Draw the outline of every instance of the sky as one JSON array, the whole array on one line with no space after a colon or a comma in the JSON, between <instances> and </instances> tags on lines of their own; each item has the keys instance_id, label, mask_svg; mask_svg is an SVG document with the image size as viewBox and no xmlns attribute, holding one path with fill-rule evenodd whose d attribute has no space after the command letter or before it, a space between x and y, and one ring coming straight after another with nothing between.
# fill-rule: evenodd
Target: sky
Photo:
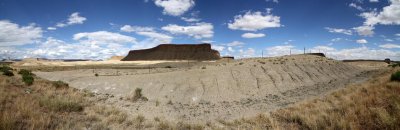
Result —
<instances>
[{"instance_id":1,"label":"sky","mask_svg":"<svg viewBox=\"0 0 400 130\"><path fill-rule=\"evenodd\" d=\"M321 52L334 59L383 59L388 58L400 61L400 0L34 0L0 0L0 59L44 58L55 59L106 59L115 55L125 56L130 50L151 48L161 44L189 44L210 43L213 49L218 50L222 56L232 56L238 58L279 56L293 54L302 54L305 47L306 52Z\"/></svg>"}]
</instances>

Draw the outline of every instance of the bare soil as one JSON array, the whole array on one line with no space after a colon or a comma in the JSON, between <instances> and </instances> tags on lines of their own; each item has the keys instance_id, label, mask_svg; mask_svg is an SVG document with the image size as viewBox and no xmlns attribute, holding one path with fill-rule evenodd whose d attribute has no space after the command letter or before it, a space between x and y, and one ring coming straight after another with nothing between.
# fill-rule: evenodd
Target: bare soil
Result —
<instances>
[{"instance_id":1,"label":"bare soil","mask_svg":"<svg viewBox=\"0 0 400 130\"><path fill-rule=\"evenodd\" d=\"M371 76L379 73L379 67L365 67L349 64L319 56L301 55L279 57L243 59L232 62L211 62L207 64L202 63L188 67L162 67L147 69L81 69L64 71L44 72L33 72L38 76L50 80L61 80L68 83L72 87L83 89L93 92L96 95L91 99L103 104L117 107L133 115L143 115L147 119L159 118L174 121L179 121L195 123L203 122L204 123L216 120L232 120L240 118L252 117L261 113L266 113L273 110L285 107L300 101L315 98L353 83L358 83L366 80ZM141 100L134 102L127 99L134 94L136 88L142 88L142 94L149 101Z\"/></svg>"}]
</instances>

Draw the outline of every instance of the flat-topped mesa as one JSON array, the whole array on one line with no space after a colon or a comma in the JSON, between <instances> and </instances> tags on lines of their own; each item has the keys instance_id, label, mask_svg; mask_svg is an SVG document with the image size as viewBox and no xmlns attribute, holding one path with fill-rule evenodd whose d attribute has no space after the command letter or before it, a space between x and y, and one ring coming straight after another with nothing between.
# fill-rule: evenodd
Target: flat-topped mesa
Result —
<instances>
[{"instance_id":1,"label":"flat-topped mesa","mask_svg":"<svg viewBox=\"0 0 400 130\"><path fill-rule=\"evenodd\" d=\"M125 57L120 61L127 61L148 60L196 60L203 61L212 60L216 60L220 59L220 55L218 51L211 49L211 45L209 44L162 44L153 48L140 50L131 50L126 57Z\"/></svg>"}]
</instances>

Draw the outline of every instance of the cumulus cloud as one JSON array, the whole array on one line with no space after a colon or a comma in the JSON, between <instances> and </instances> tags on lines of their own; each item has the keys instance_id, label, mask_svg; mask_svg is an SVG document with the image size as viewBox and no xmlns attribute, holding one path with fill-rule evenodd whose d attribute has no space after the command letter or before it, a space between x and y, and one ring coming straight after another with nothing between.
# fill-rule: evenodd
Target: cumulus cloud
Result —
<instances>
[{"instance_id":1,"label":"cumulus cloud","mask_svg":"<svg viewBox=\"0 0 400 130\"><path fill-rule=\"evenodd\" d=\"M266 0L266 2L270 2L279 3L279 1L277 0Z\"/></svg>"},{"instance_id":2,"label":"cumulus cloud","mask_svg":"<svg viewBox=\"0 0 400 130\"><path fill-rule=\"evenodd\" d=\"M400 0L390 0L390 5L383 7L382 11L372 10L374 11L368 12L364 12L359 15L365 19L363 26L362 26L355 28L360 35L367 36L371 36L373 33L374 26L379 24L384 25L400 25Z\"/></svg>"},{"instance_id":3,"label":"cumulus cloud","mask_svg":"<svg viewBox=\"0 0 400 130\"><path fill-rule=\"evenodd\" d=\"M400 52L396 51L392 51L383 49L372 49L365 46L360 47L356 48L351 48L341 49L339 50L331 47L325 46L316 46L305 51L310 52L322 52L326 54L329 57L341 60L346 59L378 59L382 60L383 59L388 58L396 60L400 60ZM289 46L275 46L267 48L266 49L266 54L269 56L276 56L289 55L289 51L291 51L293 55L294 54L302 54L304 50L295 48L295 46L287 45Z\"/></svg>"},{"instance_id":4,"label":"cumulus cloud","mask_svg":"<svg viewBox=\"0 0 400 130\"><path fill-rule=\"evenodd\" d=\"M39 27L34 24L31 24L27 26L19 26L18 24L5 20L0 20L0 46L8 46L19 45L30 44L35 42L41 38L42 38L42 36L43 30Z\"/></svg>"},{"instance_id":5,"label":"cumulus cloud","mask_svg":"<svg viewBox=\"0 0 400 130\"><path fill-rule=\"evenodd\" d=\"M358 43L363 44L364 44L369 42L365 39L360 39L355 41Z\"/></svg>"},{"instance_id":6,"label":"cumulus cloud","mask_svg":"<svg viewBox=\"0 0 400 130\"><path fill-rule=\"evenodd\" d=\"M172 40L174 38L168 35L157 32L153 27L145 27L137 26L125 25L119 29L121 30L119 31L128 32L134 32L138 35L149 37L141 41L137 44L136 44L132 47L136 49L141 49L150 48L160 44L170 44Z\"/></svg>"},{"instance_id":7,"label":"cumulus cloud","mask_svg":"<svg viewBox=\"0 0 400 130\"><path fill-rule=\"evenodd\" d=\"M339 33L348 35L352 35L352 31L350 30L345 29L335 28L325 27L325 29L332 33Z\"/></svg>"},{"instance_id":8,"label":"cumulus cloud","mask_svg":"<svg viewBox=\"0 0 400 130\"><path fill-rule=\"evenodd\" d=\"M260 11L254 12L249 11L242 15L236 15L233 22L228 23L228 28L234 30L252 31L263 30L261 29L272 28L281 27L280 21L280 17L279 16L275 16L270 13L270 11L265 12L267 13L258 12Z\"/></svg>"},{"instance_id":9,"label":"cumulus cloud","mask_svg":"<svg viewBox=\"0 0 400 130\"><path fill-rule=\"evenodd\" d=\"M212 46L212 49L214 49L220 52L224 50L226 48L224 46L212 44L211 48Z\"/></svg>"},{"instance_id":10,"label":"cumulus cloud","mask_svg":"<svg viewBox=\"0 0 400 130\"><path fill-rule=\"evenodd\" d=\"M119 29L121 30L119 31L128 32L150 32L154 31L154 28L150 27L133 26L130 25L125 25Z\"/></svg>"},{"instance_id":11,"label":"cumulus cloud","mask_svg":"<svg viewBox=\"0 0 400 130\"><path fill-rule=\"evenodd\" d=\"M394 35L400 37L400 33L396 34Z\"/></svg>"},{"instance_id":12,"label":"cumulus cloud","mask_svg":"<svg viewBox=\"0 0 400 130\"><path fill-rule=\"evenodd\" d=\"M154 1L156 6L164 8L163 9L163 14L165 14L173 16L179 16L183 14L195 5L195 4L194 0L156 0Z\"/></svg>"},{"instance_id":13,"label":"cumulus cloud","mask_svg":"<svg viewBox=\"0 0 400 130\"><path fill-rule=\"evenodd\" d=\"M75 12L71 14L66 22L60 22L55 25L56 27L52 27L48 27L47 29L50 30L54 30L58 29L56 28L57 27L61 28L64 27L77 24L83 24L85 20L86 21L88 19L79 15L79 12Z\"/></svg>"},{"instance_id":14,"label":"cumulus cloud","mask_svg":"<svg viewBox=\"0 0 400 130\"><path fill-rule=\"evenodd\" d=\"M265 34L261 33L246 33L242 34L242 37L245 38L256 38L265 37Z\"/></svg>"},{"instance_id":15,"label":"cumulus cloud","mask_svg":"<svg viewBox=\"0 0 400 130\"><path fill-rule=\"evenodd\" d=\"M375 3L379 2L379 0L369 0L369 2Z\"/></svg>"},{"instance_id":16,"label":"cumulus cloud","mask_svg":"<svg viewBox=\"0 0 400 130\"><path fill-rule=\"evenodd\" d=\"M352 7L358 10L363 11L365 10L361 7L362 6L355 4L357 3L351 3L350 2L349 7Z\"/></svg>"},{"instance_id":17,"label":"cumulus cloud","mask_svg":"<svg viewBox=\"0 0 400 130\"><path fill-rule=\"evenodd\" d=\"M253 57L255 56L256 52L253 48L247 48L246 50L240 49L239 52L238 58L242 58Z\"/></svg>"},{"instance_id":18,"label":"cumulus cloud","mask_svg":"<svg viewBox=\"0 0 400 130\"><path fill-rule=\"evenodd\" d=\"M244 43L239 41L234 41L229 43L226 45L232 47L238 46L240 46L244 45Z\"/></svg>"},{"instance_id":19,"label":"cumulus cloud","mask_svg":"<svg viewBox=\"0 0 400 130\"><path fill-rule=\"evenodd\" d=\"M172 37L168 35L163 34L155 32L137 32L138 35L141 35L146 36L155 40L161 44L166 44L171 43L171 42L173 38L174 37Z\"/></svg>"},{"instance_id":20,"label":"cumulus cloud","mask_svg":"<svg viewBox=\"0 0 400 130\"><path fill-rule=\"evenodd\" d=\"M181 19L187 22L198 22L202 19L197 18L193 18L181 17Z\"/></svg>"},{"instance_id":21,"label":"cumulus cloud","mask_svg":"<svg viewBox=\"0 0 400 130\"><path fill-rule=\"evenodd\" d=\"M211 23L207 23L201 22L203 23L196 23L192 25L186 26L182 26L174 24L170 24L161 28L161 29L169 32L173 34L183 35L187 35L196 38L196 39L209 38L213 37L214 32L213 31L213 26Z\"/></svg>"},{"instance_id":22,"label":"cumulus cloud","mask_svg":"<svg viewBox=\"0 0 400 130\"><path fill-rule=\"evenodd\" d=\"M388 44L379 45L379 47L384 48L391 49L396 48L400 48L400 45L399 44L395 44L387 43Z\"/></svg>"},{"instance_id":23,"label":"cumulus cloud","mask_svg":"<svg viewBox=\"0 0 400 130\"><path fill-rule=\"evenodd\" d=\"M136 43L136 39L132 37L124 35L117 33L110 32L104 31L98 31L96 32L86 32L74 34L73 38L74 40L78 40L82 43L91 45L95 46L100 45L122 44L129 43Z\"/></svg>"},{"instance_id":24,"label":"cumulus cloud","mask_svg":"<svg viewBox=\"0 0 400 130\"><path fill-rule=\"evenodd\" d=\"M362 26L361 26L353 28L359 35L364 36L372 36L374 33L374 31L373 31L375 27L374 26L364 25Z\"/></svg>"}]
</instances>

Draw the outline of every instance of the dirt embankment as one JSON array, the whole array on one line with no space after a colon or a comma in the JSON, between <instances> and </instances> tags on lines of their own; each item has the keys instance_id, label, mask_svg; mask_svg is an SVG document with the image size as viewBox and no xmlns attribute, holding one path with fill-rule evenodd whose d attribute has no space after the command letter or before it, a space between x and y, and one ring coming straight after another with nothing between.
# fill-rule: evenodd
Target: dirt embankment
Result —
<instances>
[{"instance_id":1,"label":"dirt embankment","mask_svg":"<svg viewBox=\"0 0 400 130\"><path fill-rule=\"evenodd\" d=\"M138 70L124 70L126 75L110 76L102 76L96 77L91 70L82 70L51 72L36 72L37 76L52 80L62 80L79 89L87 89L98 94L105 96L104 103L121 108L132 114L145 115L147 119L156 117L167 118L173 121L204 122L221 119L228 120L252 116L257 114L284 107L299 101L312 97L321 95L351 83L363 81L369 77L374 71L351 65L338 61L319 56L301 55L280 57L244 59L235 61L230 63L223 63L204 66L192 67L192 69L181 69L171 68L175 71L165 71L149 73L134 73ZM136 102L134 103L124 100L127 96L132 95L135 88L141 88L143 95L149 99L147 102ZM110 71L108 70L96 70L99 71Z\"/></svg>"},{"instance_id":2,"label":"dirt embankment","mask_svg":"<svg viewBox=\"0 0 400 130\"><path fill-rule=\"evenodd\" d=\"M130 51L128 55L121 60L123 61L127 61L148 60L202 60L216 60L220 59L220 55L218 51L211 49L211 45L209 44L162 44L153 48L141 50L134 50Z\"/></svg>"}]
</instances>

